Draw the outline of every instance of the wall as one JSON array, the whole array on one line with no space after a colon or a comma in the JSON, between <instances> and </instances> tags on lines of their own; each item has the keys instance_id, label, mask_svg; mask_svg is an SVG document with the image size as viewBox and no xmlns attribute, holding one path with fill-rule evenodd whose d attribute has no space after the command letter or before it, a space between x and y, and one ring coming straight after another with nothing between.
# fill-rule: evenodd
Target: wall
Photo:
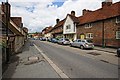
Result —
<instances>
[{"instance_id":1,"label":"wall","mask_svg":"<svg viewBox=\"0 0 120 80\"><path fill-rule=\"evenodd\" d=\"M15 52L16 54L19 50L24 44L24 37L22 36L15 36Z\"/></svg>"}]
</instances>

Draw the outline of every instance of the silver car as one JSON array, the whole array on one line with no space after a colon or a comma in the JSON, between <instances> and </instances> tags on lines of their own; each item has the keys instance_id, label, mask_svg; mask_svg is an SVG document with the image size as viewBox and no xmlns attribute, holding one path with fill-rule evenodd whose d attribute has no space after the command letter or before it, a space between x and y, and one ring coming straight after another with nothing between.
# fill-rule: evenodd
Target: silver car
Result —
<instances>
[{"instance_id":1,"label":"silver car","mask_svg":"<svg viewBox=\"0 0 120 80\"><path fill-rule=\"evenodd\" d=\"M60 40L59 38L58 44L67 45L71 44L70 43L69 39L65 38L61 38Z\"/></svg>"},{"instance_id":2,"label":"silver car","mask_svg":"<svg viewBox=\"0 0 120 80\"><path fill-rule=\"evenodd\" d=\"M70 44L71 46L80 47L82 49L86 48L90 48L93 49L94 47L94 46L91 40L84 40L78 39L74 41Z\"/></svg>"}]
</instances>

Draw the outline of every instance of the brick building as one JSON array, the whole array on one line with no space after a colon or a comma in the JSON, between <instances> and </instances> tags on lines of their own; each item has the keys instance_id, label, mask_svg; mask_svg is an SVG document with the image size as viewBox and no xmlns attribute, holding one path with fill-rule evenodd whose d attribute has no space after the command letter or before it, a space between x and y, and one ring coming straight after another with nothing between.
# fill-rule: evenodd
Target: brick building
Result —
<instances>
[{"instance_id":1,"label":"brick building","mask_svg":"<svg viewBox=\"0 0 120 80\"><path fill-rule=\"evenodd\" d=\"M60 21L58 20L60 19L56 19L56 24L51 30L51 31L53 38L62 38L63 36L63 26L65 19L64 19Z\"/></svg>"},{"instance_id":2,"label":"brick building","mask_svg":"<svg viewBox=\"0 0 120 80\"><path fill-rule=\"evenodd\" d=\"M79 21L80 21L79 25L77 27L77 38L84 39L90 39L94 41L92 42L96 45L102 46L105 47L105 46L112 47L120 47L120 2L115 3L113 4L111 0L109 1L105 0L107 1L102 2L102 8L99 9L94 11L84 9L83 11L83 15L79 17Z\"/></svg>"},{"instance_id":3,"label":"brick building","mask_svg":"<svg viewBox=\"0 0 120 80\"><path fill-rule=\"evenodd\" d=\"M3 68L2 66L3 70L4 73L5 68L4 70L6 62L8 62L10 58L10 56L19 51L19 50L22 46L23 44L24 46L24 36L26 36L25 31L23 31L22 27L24 26L20 24L22 24L22 18L20 17L15 17L14 19L16 20L11 20L14 18L11 18L11 14L10 16L11 12L10 13L11 9L11 5L7 2L2 2L2 4L0 4L0 12L1 10L0 19L0 25L1 23L0 28L1 32L2 30L2 35L0 35L0 40L2 37L2 40L0 42L0 46L2 49L2 62Z\"/></svg>"},{"instance_id":4,"label":"brick building","mask_svg":"<svg viewBox=\"0 0 120 80\"><path fill-rule=\"evenodd\" d=\"M50 27L45 27L42 31L42 36L47 38L49 36L46 36L52 28L52 26L48 26Z\"/></svg>"}]
</instances>

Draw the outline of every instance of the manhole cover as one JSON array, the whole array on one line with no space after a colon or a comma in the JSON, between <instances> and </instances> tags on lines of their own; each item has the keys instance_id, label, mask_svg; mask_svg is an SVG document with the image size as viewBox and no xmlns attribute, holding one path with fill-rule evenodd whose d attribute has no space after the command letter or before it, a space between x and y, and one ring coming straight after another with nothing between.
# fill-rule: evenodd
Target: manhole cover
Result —
<instances>
[{"instance_id":1,"label":"manhole cover","mask_svg":"<svg viewBox=\"0 0 120 80\"><path fill-rule=\"evenodd\" d=\"M45 61L41 58L37 57L33 56L34 57L28 57L28 61L26 61L24 65L29 65L43 61Z\"/></svg>"},{"instance_id":2,"label":"manhole cover","mask_svg":"<svg viewBox=\"0 0 120 80\"><path fill-rule=\"evenodd\" d=\"M35 61L39 60L39 57L28 57L28 61Z\"/></svg>"},{"instance_id":3,"label":"manhole cover","mask_svg":"<svg viewBox=\"0 0 120 80\"><path fill-rule=\"evenodd\" d=\"M101 55L101 54L94 52L90 52L86 54L90 54L95 56L100 55Z\"/></svg>"}]
</instances>

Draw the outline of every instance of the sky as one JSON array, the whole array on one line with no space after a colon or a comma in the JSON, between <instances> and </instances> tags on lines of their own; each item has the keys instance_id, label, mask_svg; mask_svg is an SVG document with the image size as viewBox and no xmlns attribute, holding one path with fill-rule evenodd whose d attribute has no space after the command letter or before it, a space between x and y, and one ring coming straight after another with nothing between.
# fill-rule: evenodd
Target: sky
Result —
<instances>
[{"instance_id":1,"label":"sky","mask_svg":"<svg viewBox=\"0 0 120 80\"><path fill-rule=\"evenodd\" d=\"M97 9L101 8L101 4L103 0L8 0L8 1L11 5L11 16L14 17L22 17L23 26L28 28L29 32L29 33L34 32L41 32L43 28L47 27L52 26L54 27L56 23L56 19L59 18L61 20L65 18L67 14L69 14L72 12L70 11L75 11L76 15L75 13L76 16L81 16L82 14L82 10L85 9L93 10L93 11ZM120 1L120 0L113 0L113 3ZM0 2L4 2L7 0L0 0Z\"/></svg>"}]
</instances>

